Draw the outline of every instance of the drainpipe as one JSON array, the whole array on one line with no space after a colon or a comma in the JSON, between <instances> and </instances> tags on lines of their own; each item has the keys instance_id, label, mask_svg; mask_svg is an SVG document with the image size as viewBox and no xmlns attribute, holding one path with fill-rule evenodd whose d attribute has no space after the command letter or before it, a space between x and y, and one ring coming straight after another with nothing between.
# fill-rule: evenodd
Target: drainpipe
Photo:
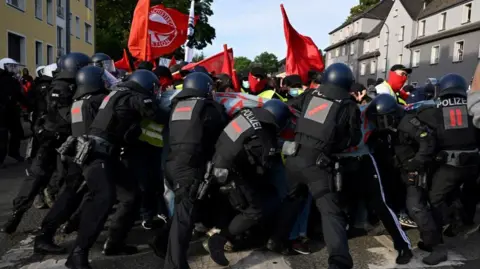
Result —
<instances>
[{"instance_id":1,"label":"drainpipe","mask_svg":"<svg viewBox=\"0 0 480 269\"><path fill-rule=\"evenodd\" d=\"M66 54L68 54L70 53L71 45L71 21L70 4L70 0L66 0L65 3L65 8L66 12L65 16L66 34L66 41L65 46ZM60 0L56 0L58 1Z\"/></svg>"}]
</instances>

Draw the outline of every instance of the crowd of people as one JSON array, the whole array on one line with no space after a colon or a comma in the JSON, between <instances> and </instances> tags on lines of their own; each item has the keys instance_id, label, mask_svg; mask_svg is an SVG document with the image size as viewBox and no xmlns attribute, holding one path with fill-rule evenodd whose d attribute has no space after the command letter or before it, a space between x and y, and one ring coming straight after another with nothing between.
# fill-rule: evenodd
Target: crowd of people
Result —
<instances>
[{"instance_id":1,"label":"crowd of people","mask_svg":"<svg viewBox=\"0 0 480 269\"><path fill-rule=\"evenodd\" d=\"M213 74L200 65L186 71L180 63L169 68L142 62L134 72L118 71L109 55L97 53L91 57L74 52L60 58L57 63L38 68L34 80L25 71L19 76L19 64L8 58L0 60L0 165L7 155L21 162L20 142L26 136L21 124L22 110L28 115L32 131L26 157L31 161L24 180L14 201L11 216L0 228L0 232L13 235L30 207L49 208L34 243L34 252L42 254L62 254L68 251L53 240L57 232L78 234L66 261L67 268L90 269L88 255L110 216L107 239L103 247L104 256L138 253L137 247L124 243L137 219L144 230L155 230L156 236L148 243L155 254L164 260L164 269L189 269L187 251L191 240L201 238L213 261L222 266L230 265L225 253L258 246L286 255L293 253L310 254L309 237L315 237L318 226L329 253L329 269L350 269L354 264L348 245L349 236L387 234L391 236L398 254L396 264L408 264L413 257L412 244L403 229L416 227L422 236L417 248L430 253L422 261L429 266L449 260L442 236L454 236L473 223L478 200L479 136L470 112L475 114L478 98L467 97L468 83L458 74L449 74L424 86L405 85L412 70L402 65L392 65L387 80L369 80L366 86L356 82L350 67L341 63L331 64L323 72L311 71L306 82L297 73L274 79L260 66L255 66L237 78L242 87L236 89L234 79L226 74ZM233 98L260 97L258 104L229 107L218 95L237 91Z\"/></svg>"}]
</instances>

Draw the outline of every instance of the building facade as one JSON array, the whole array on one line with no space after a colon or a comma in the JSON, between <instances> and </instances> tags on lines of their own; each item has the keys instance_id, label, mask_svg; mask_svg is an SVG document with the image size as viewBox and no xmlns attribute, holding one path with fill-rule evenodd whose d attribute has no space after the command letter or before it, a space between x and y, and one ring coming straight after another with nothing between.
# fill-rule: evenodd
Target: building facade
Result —
<instances>
[{"instance_id":1,"label":"building facade","mask_svg":"<svg viewBox=\"0 0 480 269\"><path fill-rule=\"evenodd\" d=\"M36 67L56 62L58 57L70 51L77 51L92 55L94 51L94 0L2 0L6 2L0 4L0 49L0 59L6 57L14 59L23 66L28 68L33 76ZM69 26L70 13L72 13L75 31L71 36Z\"/></svg>"}]
</instances>

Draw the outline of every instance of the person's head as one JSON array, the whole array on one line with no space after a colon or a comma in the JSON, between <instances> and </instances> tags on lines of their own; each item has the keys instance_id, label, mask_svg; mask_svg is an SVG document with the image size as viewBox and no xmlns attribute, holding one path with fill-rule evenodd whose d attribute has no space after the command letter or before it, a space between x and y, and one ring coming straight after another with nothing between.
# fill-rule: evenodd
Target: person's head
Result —
<instances>
[{"instance_id":1,"label":"person's head","mask_svg":"<svg viewBox=\"0 0 480 269\"><path fill-rule=\"evenodd\" d=\"M450 97L462 97L466 98L467 96L468 84L466 80L460 75L451 73L444 76L439 80L438 87L439 94L438 95L440 99L444 99Z\"/></svg>"},{"instance_id":2,"label":"person's head","mask_svg":"<svg viewBox=\"0 0 480 269\"><path fill-rule=\"evenodd\" d=\"M64 58L63 63L62 71L65 71L76 75L77 72L84 67L90 64L90 57L83 53L75 52L69 54Z\"/></svg>"},{"instance_id":3,"label":"person's head","mask_svg":"<svg viewBox=\"0 0 480 269\"><path fill-rule=\"evenodd\" d=\"M324 73L322 77L322 85L326 85L333 86L340 89L344 90L345 92L349 92L354 81L354 77L352 72L350 68L346 65L342 63L334 63L327 68Z\"/></svg>"},{"instance_id":4,"label":"person's head","mask_svg":"<svg viewBox=\"0 0 480 269\"><path fill-rule=\"evenodd\" d=\"M233 82L231 78L228 74L222 73L215 75L215 88L217 92L234 92L234 87Z\"/></svg>"},{"instance_id":5,"label":"person's head","mask_svg":"<svg viewBox=\"0 0 480 269\"><path fill-rule=\"evenodd\" d=\"M114 73L116 70L114 62L109 55L99 52L100 53L95 53L91 58L92 65L102 68L106 70L111 73Z\"/></svg>"},{"instance_id":6,"label":"person's head","mask_svg":"<svg viewBox=\"0 0 480 269\"><path fill-rule=\"evenodd\" d=\"M301 94L301 90L303 90L302 80L300 76L298 75L287 75L282 81L282 88L286 90L290 96L295 97Z\"/></svg>"},{"instance_id":7,"label":"person's head","mask_svg":"<svg viewBox=\"0 0 480 269\"><path fill-rule=\"evenodd\" d=\"M371 86L376 84L375 81L376 80L372 78L368 78L367 81L367 88Z\"/></svg>"},{"instance_id":8,"label":"person's head","mask_svg":"<svg viewBox=\"0 0 480 269\"><path fill-rule=\"evenodd\" d=\"M377 86L383 83L384 81L385 80L381 78L377 78L375 82L375 86Z\"/></svg>"},{"instance_id":9,"label":"person's head","mask_svg":"<svg viewBox=\"0 0 480 269\"><path fill-rule=\"evenodd\" d=\"M43 76L43 71L46 66L40 66L36 68L35 73L37 78Z\"/></svg>"},{"instance_id":10,"label":"person's head","mask_svg":"<svg viewBox=\"0 0 480 269\"><path fill-rule=\"evenodd\" d=\"M283 130L286 126L290 117L292 114L288 106L283 102L277 99L271 99L266 102L262 107L264 109L268 111L274 116L276 125L277 125L279 131Z\"/></svg>"},{"instance_id":11,"label":"person's head","mask_svg":"<svg viewBox=\"0 0 480 269\"><path fill-rule=\"evenodd\" d=\"M141 61L143 62L140 62L137 68L137 70L145 70L152 71L154 67L154 66L151 62L145 61Z\"/></svg>"},{"instance_id":12,"label":"person's head","mask_svg":"<svg viewBox=\"0 0 480 269\"><path fill-rule=\"evenodd\" d=\"M101 67L93 66L86 66L81 69L77 72L76 79L76 86L77 84L75 95L76 97L80 97L85 95L91 93L103 90L105 90L107 86L105 75L104 77L105 71Z\"/></svg>"},{"instance_id":13,"label":"person's head","mask_svg":"<svg viewBox=\"0 0 480 269\"><path fill-rule=\"evenodd\" d=\"M19 63L14 60L10 58L4 58L0 60L0 70L4 70L2 71L8 73L11 75L17 75L19 71Z\"/></svg>"},{"instance_id":14,"label":"person's head","mask_svg":"<svg viewBox=\"0 0 480 269\"><path fill-rule=\"evenodd\" d=\"M408 75L412 73L412 69L408 68L403 65L399 64L396 64L391 67L389 74L388 82L392 88L395 92L400 90L408 79Z\"/></svg>"},{"instance_id":15,"label":"person's head","mask_svg":"<svg viewBox=\"0 0 480 269\"><path fill-rule=\"evenodd\" d=\"M252 93L258 93L263 90L266 86L268 82L266 70L263 67L259 66L255 66L250 69L250 71L248 77L249 86Z\"/></svg>"},{"instance_id":16,"label":"person's head","mask_svg":"<svg viewBox=\"0 0 480 269\"><path fill-rule=\"evenodd\" d=\"M173 84L173 77L171 72L170 69L164 66L158 66L153 72L156 74L159 79L161 87L161 91L165 91L167 88Z\"/></svg>"},{"instance_id":17,"label":"person's head","mask_svg":"<svg viewBox=\"0 0 480 269\"><path fill-rule=\"evenodd\" d=\"M214 83L212 79L209 75L202 72L194 72L189 74L184 78L183 85L183 91L188 90L190 90L194 91L204 97L212 97L213 93L213 89Z\"/></svg>"},{"instance_id":18,"label":"person's head","mask_svg":"<svg viewBox=\"0 0 480 269\"><path fill-rule=\"evenodd\" d=\"M381 94L376 96L368 106L366 110L366 115L368 120L379 130L395 130L397 127L400 120L403 115L403 109L397 102L396 98L388 94Z\"/></svg>"},{"instance_id":19,"label":"person's head","mask_svg":"<svg viewBox=\"0 0 480 269\"><path fill-rule=\"evenodd\" d=\"M27 68L23 68L22 72L23 76L29 76L29 70Z\"/></svg>"},{"instance_id":20,"label":"person's head","mask_svg":"<svg viewBox=\"0 0 480 269\"><path fill-rule=\"evenodd\" d=\"M142 69L139 69L135 71L127 78L127 82L131 82L135 83L138 89L142 92L148 95L153 95L157 94L160 88L160 82L157 76L151 71Z\"/></svg>"}]
</instances>

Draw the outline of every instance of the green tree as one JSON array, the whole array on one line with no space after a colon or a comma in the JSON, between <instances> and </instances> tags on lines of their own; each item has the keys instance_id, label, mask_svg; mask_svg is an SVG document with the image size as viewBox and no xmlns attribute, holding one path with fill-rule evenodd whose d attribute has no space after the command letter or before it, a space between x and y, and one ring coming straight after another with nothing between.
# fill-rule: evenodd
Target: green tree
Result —
<instances>
[{"instance_id":1,"label":"green tree","mask_svg":"<svg viewBox=\"0 0 480 269\"><path fill-rule=\"evenodd\" d=\"M96 51L106 53L115 59L120 59L123 53L123 49L127 47L128 39L134 10L137 4L137 0L96 0L96 29L95 33L96 47ZM211 6L213 0L196 0L195 9L195 14L199 17L196 24L195 29L194 39L191 44L198 50L205 48L208 44L212 44L213 39L216 37L215 29L209 24L209 18L213 13ZM174 8L185 14L189 14L190 0L151 0L151 6L156 5L161 3L170 8ZM162 56L169 58L173 55L178 59L184 59L184 49L181 47L171 54Z\"/></svg>"},{"instance_id":2,"label":"green tree","mask_svg":"<svg viewBox=\"0 0 480 269\"><path fill-rule=\"evenodd\" d=\"M237 72L242 72L249 69L252 62L251 60L246 57L242 56L238 57L235 57L234 60L234 67Z\"/></svg>"},{"instance_id":3,"label":"green tree","mask_svg":"<svg viewBox=\"0 0 480 269\"><path fill-rule=\"evenodd\" d=\"M279 65L277 56L275 54L267 52L264 52L254 58L254 63L262 66L269 73L274 73L278 71Z\"/></svg>"},{"instance_id":4,"label":"green tree","mask_svg":"<svg viewBox=\"0 0 480 269\"><path fill-rule=\"evenodd\" d=\"M353 17L362 13L371 7L377 4L381 0L360 0L358 5L355 6L350 9L350 15L347 19L347 21L352 19Z\"/></svg>"},{"instance_id":5,"label":"green tree","mask_svg":"<svg viewBox=\"0 0 480 269\"><path fill-rule=\"evenodd\" d=\"M192 62L199 62L205 59L205 56L203 52L199 53L201 54L195 54L193 58L192 57Z\"/></svg>"}]
</instances>

